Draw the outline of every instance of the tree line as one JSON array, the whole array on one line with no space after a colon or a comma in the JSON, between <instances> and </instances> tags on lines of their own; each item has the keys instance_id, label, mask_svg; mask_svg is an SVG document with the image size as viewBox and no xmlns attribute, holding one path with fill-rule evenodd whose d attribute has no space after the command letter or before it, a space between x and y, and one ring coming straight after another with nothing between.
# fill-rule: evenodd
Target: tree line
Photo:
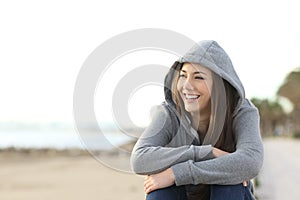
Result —
<instances>
[{"instance_id":1,"label":"tree line","mask_svg":"<svg viewBox=\"0 0 300 200\"><path fill-rule=\"evenodd\" d=\"M263 136L276 135L293 135L300 138L300 66L287 75L282 84L277 91L275 100L265 99L252 98L251 100L255 106L259 109L261 121L260 122L261 132ZM287 99L292 105L292 111L286 112L282 103L281 98Z\"/></svg>"}]
</instances>

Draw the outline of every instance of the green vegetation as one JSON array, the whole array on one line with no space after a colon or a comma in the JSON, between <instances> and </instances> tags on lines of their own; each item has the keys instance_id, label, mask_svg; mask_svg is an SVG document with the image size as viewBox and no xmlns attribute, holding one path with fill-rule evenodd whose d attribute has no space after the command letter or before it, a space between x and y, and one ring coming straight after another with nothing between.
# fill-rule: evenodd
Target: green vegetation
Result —
<instances>
[{"instance_id":1,"label":"green vegetation","mask_svg":"<svg viewBox=\"0 0 300 200\"><path fill-rule=\"evenodd\" d=\"M293 134L293 137L297 139L300 139L300 132L297 132Z\"/></svg>"},{"instance_id":2,"label":"green vegetation","mask_svg":"<svg viewBox=\"0 0 300 200\"><path fill-rule=\"evenodd\" d=\"M296 138L300 138L300 67L293 71L288 74L283 83L278 90L276 94L278 98L272 101L268 99L261 99L255 98L251 99L254 105L258 108L260 112L261 122L261 131L263 136L267 136L274 135L276 136L281 135L292 135ZM282 105L278 99L283 98L288 100L293 106L292 112L287 113L285 112Z\"/></svg>"}]
</instances>

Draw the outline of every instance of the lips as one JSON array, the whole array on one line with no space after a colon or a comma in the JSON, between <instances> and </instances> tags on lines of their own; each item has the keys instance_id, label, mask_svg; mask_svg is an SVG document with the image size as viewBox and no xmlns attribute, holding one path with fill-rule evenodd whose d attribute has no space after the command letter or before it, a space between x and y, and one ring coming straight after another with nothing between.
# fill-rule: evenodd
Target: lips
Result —
<instances>
[{"instance_id":1,"label":"lips","mask_svg":"<svg viewBox=\"0 0 300 200\"><path fill-rule=\"evenodd\" d=\"M194 95L188 94L184 94L187 99L196 99L200 97L200 95Z\"/></svg>"},{"instance_id":2,"label":"lips","mask_svg":"<svg viewBox=\"0 0 300 200\"><path fill-rule=\"evenodd\" d=\"M190 102L196 101L200 96L201 95L192 94L188 94L184 93L184 96L187 101Z\"/></svg>"}]
</instances>

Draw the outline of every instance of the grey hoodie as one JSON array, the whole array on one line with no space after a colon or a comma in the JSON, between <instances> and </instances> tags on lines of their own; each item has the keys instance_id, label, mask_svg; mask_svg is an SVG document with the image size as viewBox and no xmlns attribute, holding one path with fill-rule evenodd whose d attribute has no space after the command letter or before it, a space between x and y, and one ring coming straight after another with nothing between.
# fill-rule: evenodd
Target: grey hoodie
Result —
<instances>
[{"instance_id":1,"label":"grey hoodie","mask_svg":"<svg viewBox=\"0 0 300 200\"><path fill-rule=\"evenodd\" d=\"M150 124L136 143L132 153L131 160L133 171L138 174L154 174L171 167L174 173L176 185L203 184L222 184L226 185L242 183L251 179L258 175L263 163L263 148L259 126L259 114L257 109L250 101L246 99L243 86L234 69L229 57L223 49L214 41L202 41L196 45L181 58L178 61L182 63L187 62L194 63L198 63L208 68L230 83L237 91L240 98L237 106L233 114L233 129L236 141L236 151L232 153L215 159L212 154L212 145L201 145L197 132L190 124L189 118L182 120L176 110L169 88L174 76L174 70L170 70L165 79L165 97L166 101L157 107L154 115Z\"/></svg>"}]
</instances>

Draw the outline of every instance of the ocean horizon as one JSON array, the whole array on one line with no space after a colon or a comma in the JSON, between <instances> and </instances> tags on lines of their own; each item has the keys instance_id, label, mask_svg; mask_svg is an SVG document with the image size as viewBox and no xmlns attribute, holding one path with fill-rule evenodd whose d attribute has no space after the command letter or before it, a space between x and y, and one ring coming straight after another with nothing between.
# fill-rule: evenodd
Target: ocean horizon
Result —
<instances>
[{"instance_id":1,"label":"ocean horizon","mask_svg":"<svg viewBox=\"0 0 300 200\"><path fill-rule=\"evenodd\" d=\"M94 132L88 132L83 134L79 134L76 130L33 130L15 129L13 130L0 130L0 149L13 148L19 149L23 148L28 149L42 149L46 148L62 150L65 149L71 149L75 148L85 150L109 150L134 140L133 138L124 134L119 131L106 131L101 134Z\"/></svg>"}]
</instances>

